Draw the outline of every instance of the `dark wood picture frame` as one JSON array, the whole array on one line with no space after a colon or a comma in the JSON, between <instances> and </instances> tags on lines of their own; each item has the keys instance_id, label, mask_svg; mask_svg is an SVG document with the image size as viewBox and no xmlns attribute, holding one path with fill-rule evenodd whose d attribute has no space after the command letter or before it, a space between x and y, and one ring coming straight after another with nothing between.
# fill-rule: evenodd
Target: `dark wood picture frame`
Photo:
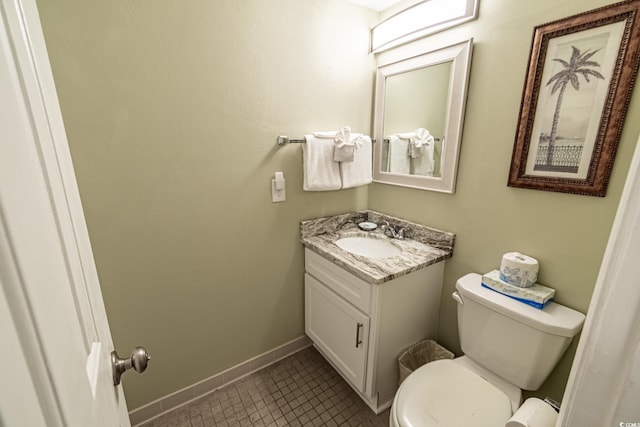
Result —
<instances>
[{"instance_id":1,"label":"dark wood picture frame","mask_svg":"<svg viewBox=\"0 0 640 427\"><path fill-rule=\"evenodd\" d=\"M618 3L538 26L534 30L508 182L508 186L585 195L604 197L640 62L640 0L632 0Z\"/></svg>"}]
</instances>

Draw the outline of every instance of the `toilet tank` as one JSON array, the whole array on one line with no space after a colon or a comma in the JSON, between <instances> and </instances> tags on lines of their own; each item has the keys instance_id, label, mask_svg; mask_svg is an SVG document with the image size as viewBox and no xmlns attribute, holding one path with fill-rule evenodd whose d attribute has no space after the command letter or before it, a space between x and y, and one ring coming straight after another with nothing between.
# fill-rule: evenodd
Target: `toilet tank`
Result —
<instances>
[{"instance_id":1,"label":"toilet tank","mask_svg":"<svg viewBox=\"0 0 640 427\"><path fill-rule=\"evenodd\" d=\"M482 275L471 273L459 279L456 284L458 307L458 326L462 351L477 363L524 390L537 390L542 384L556 365L573 338L581 329L585 316L581 313L564 306L552 302L541 310L527 305L482 286Z\"/></svg>"}]
</instances>

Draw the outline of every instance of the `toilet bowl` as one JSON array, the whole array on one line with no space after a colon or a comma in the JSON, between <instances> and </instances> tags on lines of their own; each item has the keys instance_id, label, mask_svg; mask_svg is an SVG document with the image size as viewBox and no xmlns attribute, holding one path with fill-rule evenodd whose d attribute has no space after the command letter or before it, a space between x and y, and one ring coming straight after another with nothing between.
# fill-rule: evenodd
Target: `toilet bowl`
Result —
<instances>
[{"instance_id":1,"label":"toilet bowl","mask_svg":"<svg viewBox=\"0 0 640 427\"><path fill-rule=\"evenodd\" d=\"M452 360L440 360L429 363L419 368L406 378L396 393L390 413L390 427L468 426L481 427L504 426L521 404L522 389L537 390L555 366L573 338L580 330L584 321L584 314L552 302L543 311L526 305L481 286L481 275L472 273L458 280L454 297L458 304L458 319L461 347L465 355Z\"/></svg>"},{"instance_id":2,"label":"toilet bowl","mask_svg":"<svg viewBox=\"0 0 640 427\"><path fill-rule=\"evenodd\" d=\"M472 371L453 360L438 360L423 366L410 375L402 384L396 395L390 416L392 427L419 426L423 427L440 426L503 426L512 414L512 405L508 396L496 387Z\"/></svg>"}]
</instances>

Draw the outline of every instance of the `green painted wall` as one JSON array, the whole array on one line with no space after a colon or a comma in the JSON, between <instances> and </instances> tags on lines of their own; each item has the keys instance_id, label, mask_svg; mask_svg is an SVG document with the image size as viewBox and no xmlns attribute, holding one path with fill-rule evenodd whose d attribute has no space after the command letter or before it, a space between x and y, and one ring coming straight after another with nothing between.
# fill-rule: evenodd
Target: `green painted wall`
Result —
<instances>
[{"instance_id":1,"label":"green painted wall","mask_svg":"<svg viewBox=\"0 0 640 427\"><path fill-rule=\"evenodd\" d=\"M516 249L541 259L541 282L557 288L559 302L586 311L640 125L627 121L606 199L506 188L506 184L532 26L608 3L594 0L519 2L504 0L481 0L479 20L420 42L435 47L447 41L474 37L475 43L457 193L448 195L378 184L345 191L309 193L302 192L301 146L275 147L275 136L282 132L297 138L309 131L335 129L348 123L356 133L371 130L375 57L367 54L368 30L377 20L375 13L339 0L184 0L86 2L82 0L38 0L38 4L60 100L115 345L120 353L143 344L155 358L143 376L129 375L123 382L131 410L285 343L303 333L303 252L298 240L299 220L368 207L458 233L454 258L447 261L440 327L441 342L458 350L455 306L448 296L459 275L496 268L502 253ZM565 358L539 394L560 397L572 357ZM278 169L284 171L287 182L287 202L271 204L270 180ZM640 100L635 95L628 116L638 117Z\"/></svg>"},{"instance_id":2,"label":"green painted wall","mask_svg":"<svg viewBox=\"0 0 640 427\"><path fill-rule=\"evenodd\" d=\"M310 131L337 129L348 123L356 133L370 131L375 62L367 52L369 28L376 22L376 13L340 0L242 0L126 1L42 0L39 7L115 345L120 354L143 344L154 358L144 375L128 375L123 382L130 410L148 403L301 336L304 332L303 305L303 250L298 241L300 220L367 208L367 188L328 192L303 193L301 144L276 148L276 136L281 132L297 138ZM271 204L271 180L275 171L285 171L287 202Z\"/></svg>"},{"instance_id":3,"label":"green painted wall","mask_svg":"<svg viewBox=\"0 0 640 427\"><path fill-rule=\"evenodd\" d=\"M402 48L432 48L474 37L474 47L456 193L451 195L374 183L369 190L369 208L457 233L454 256L446 262L438 339L446 346L459 353L456 305L451 298L456 279L470 272L483 273L499 267L502 254L515 250L536 257L540 263L539 282L557 289L557 301L586 313L640 128L640 90L636 87L628 113L606 197L602 198L545 192L506 187L532 35L535 26L614 2L598 0L541 1L524 3L505 0L481 0L478 20ZM561 398L575 351L575 341L552 375L535 395ZM379 61L384 61L398 52L380 54Z\"/></svg>"}]
</instances>

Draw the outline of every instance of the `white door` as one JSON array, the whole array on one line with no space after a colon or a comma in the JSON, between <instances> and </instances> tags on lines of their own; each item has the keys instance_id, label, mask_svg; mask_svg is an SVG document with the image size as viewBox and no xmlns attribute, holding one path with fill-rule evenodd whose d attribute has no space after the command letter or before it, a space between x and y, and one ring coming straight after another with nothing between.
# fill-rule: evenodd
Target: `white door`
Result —
<instances>
[{"instance_id":1,"label":"white door","mask_svg":"<svg viewBox=\"0 0 640 427\"><path fill-rule=\"evenodd\" d=\"M130 426L122 386L114 387L110 359L113 346L79 196L36 6L35 0L0 0L0 349L0 425L10 427L48 426L95 427Z\"/></svg>"},{"instance_id":2,"label":"white door","mask_svg":"<svg viewBox=\"0 0 640 427\"><path fill-rule=\"evenodd\" d=\"M370 319L309 274L305 274L305 331L315 344L333 363L336 367L359 391L364 392L366 376L368 339Z\"/></svg>"}]
</instances>

